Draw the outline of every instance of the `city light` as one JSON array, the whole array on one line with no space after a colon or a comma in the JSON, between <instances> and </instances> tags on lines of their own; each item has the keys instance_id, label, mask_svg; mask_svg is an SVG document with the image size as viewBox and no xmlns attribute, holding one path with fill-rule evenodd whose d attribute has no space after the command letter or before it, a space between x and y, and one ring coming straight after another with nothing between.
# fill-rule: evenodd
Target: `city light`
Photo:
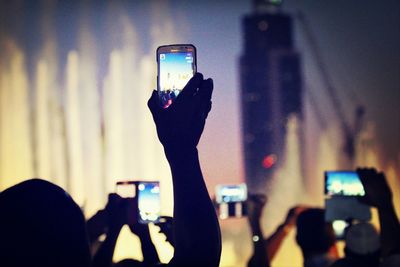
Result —
<instances>
[{"instance_id":1,"label":"city light","mask_svg":"<svg viewBox=\"0 0 400 267\"><path fill-rule=\"evenodd\" d=\"M273 167L277 161L277 156L275 154L271 154L265 157L264 158L262 162L262 165L265 169L269 169Z\"/></svg>"}]
</instances>

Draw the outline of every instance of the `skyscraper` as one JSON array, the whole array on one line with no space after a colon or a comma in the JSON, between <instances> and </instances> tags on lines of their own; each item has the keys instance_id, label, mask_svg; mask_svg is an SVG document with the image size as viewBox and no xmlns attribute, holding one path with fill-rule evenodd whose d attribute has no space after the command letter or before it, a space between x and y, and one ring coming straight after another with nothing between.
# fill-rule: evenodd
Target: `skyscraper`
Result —
<instances>
[{"instance_id":1,"label":"skyscraper","mask_svg":"<svg viewBox=\"0 0 400 267\"><path fill-rule=\"evenodd\" d=\"M286 122L289 115L294 113L301 117L302 109L302 95L300 59L293 47L293 22L291 17L280 12L278 7L274 5L275 1L260 1L254 1L254 9L253 13L243 18L244 41L244 50L240 60L242 119L242 124L246 180L251 190L264 185L271 178L283 155Z\"/></svg>"}]
</instances>

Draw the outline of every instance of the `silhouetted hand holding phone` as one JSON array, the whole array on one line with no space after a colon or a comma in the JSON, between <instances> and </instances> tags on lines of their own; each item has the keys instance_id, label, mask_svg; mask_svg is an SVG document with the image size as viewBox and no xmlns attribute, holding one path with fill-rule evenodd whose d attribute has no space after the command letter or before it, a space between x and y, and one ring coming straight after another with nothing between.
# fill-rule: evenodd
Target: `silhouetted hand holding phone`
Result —
<instances>
[{"instance_id":1,"label":"silhouetted hand holding phone","mask_svg":"<svg viewBox=\"0 0 400 267\"><path fill-rule=\"evenodd\" d=\"M373 168L358 168L357 172L363 185L365 192L365 196L360 199L367 204L378 208L379 218L381 229L381 249L383 258L391 256L391 255L400 254L400 226L394 207L392 200L392 193L385 176L383 172L378 172Z\"/></svg>"},{"instance_id":2,"label":"silhouetted hand holding phone","mask_svg":"<svg viewBox=\"0 0 400 267\"><path fill-rule=\"evenodd\" d=\"M190 80L174 102L169 108L165 109L160 106L160 102L157 91L154 91L148 103L150 109L156 126L159 139L168 153L181 149L191 149L196 148L204 128L206 118L211 108L211 99L213 88L213 82L211 78L204 81L202 73L196 73L192 79Z\"/></svg>"},{"instance_id":3,"label":"silhouetted hand holding phone","mask_svg":"<svg viewBox=\"0 0 400 267\"><path fill-rule=\"evenodd\" d=\"M105 210L107 214L107 219L108 229L107 233L110 234L110 232L119 232L124 224L127 222L127 214L128 204L126 200L121 197L118 194L112 193L108 195L108 202L106 206Z\"/></svg>"},{"instance_id":4,"label":"silhouetted hand holding phone","mask_svg":"<svg viewBox=\"0 0 400 267\"><path fill-rule=\"evenodd\" d=\"M89 239L89 242L91 246L95 246L95 244L98 240L99 237L105 233L106 233L107 229L107 216L106 212L104 209L97 211L97 213L87 220L86 225L87 230Z\"/></svg>"},{"instance_id":5,"label":"silhouetted hand holding phone","mask_svg":"<svg viewBox=\"0 0 400 267\"><path fill-rule=\"evenodd\" d=\"M388 184L387 183L385 175L381 172L379 173L373 168L367 169L369 168L361 168L357 169L358 176L359 175L365 191L365 196L361 198L362 201L371 206L384 208L391 205L392 201L392 193Z\"/></svg>"},{"instance_id":6,"label":"silhouetted hand holding phone","mask_svg":"<svg viewBox=\"0 0 400 267\"><path fill-rule=\"evenodd\" d=\"M173 103L164 110L160 105L158 94L154 91L148 103L149 107L156 125L158 137L164 148L171 170L173 182L174 204L174 236L175 246L174 256L168 266L199 266L218 267L220 258L221 250L220 230L216 214L203 179L198 156L197 146L204 128L206 119L211 107L211 99L213 88L213 83L211 79L204 80L202 74L196 73L189 81Z\"/></svg>"}]
</instances>

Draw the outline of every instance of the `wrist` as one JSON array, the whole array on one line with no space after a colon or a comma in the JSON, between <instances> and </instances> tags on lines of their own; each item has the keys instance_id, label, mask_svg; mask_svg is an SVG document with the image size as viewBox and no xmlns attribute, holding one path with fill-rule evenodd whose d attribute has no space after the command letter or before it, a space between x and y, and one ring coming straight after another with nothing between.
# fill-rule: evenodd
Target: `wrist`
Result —
<instances>
[{"instance_id":1,"label":"wrist","mask_svg":"<svg viewBox=\"0 0 400 267\"><path fill-rule=\"evenodd\" d=\"M292 226L284 223L278 226L278 231L279 231L285 234L285 235L289 233L292 228Z\"/></svg>"},{"instance_id":2,"label":"wrist","mask_svg":"<svg viewBox=\"0 0 400 267\"><path fill-rule=\"evenodd\" d=\"M110 225L107 230L107 236L111 235L116 236L114 235L118 236L123 226L124 225Z\"/></svg>"},{"instance_id":3,"label":"wrist","mask_svg":"<svg viewBox=\"0 0 400 267\"><path fill-rule=\"evenodd\" d=\"M121 229L116 229L116 228L114 229L109 229L107 232L105 240L107 240L109 242L113 240L115 241L117 240Z\"/></svg>"},{"instance_id":4,"label":"wrist","mask_svg":"<svg viewBox=\"0 0 400 267\"><path fill-rule=\"evenodd\" d=\"M145 246L154 245L151 239L150 235L148 236L139 236L140 241L142 246Z\"/></svg>"},{"instance_id":5,"label":"wrist","mask_svg":"<svg viewBox=\"0 0 400 267\"><path fill-rule=\"evenodd\" d=\"M149 229L145 230L141 233L138 235L139 239L143 242L144 241L150 241L151 243L151 236L149 230L147 230Z\"/></svg>"},{"instance_id":6,"label":"wrist","mask_svg":"<svg viewBox=\"0 0 400 267\"><path fill-rule=\"evenodd\" d=\"M258 234L253 234L252 237L252 242L254 243L258 243L263 242L264 239L262 235Z\"/></svg>"},{"instance_id":7,"label":"wrist","mask_svg":"<svg viewBox=\"0 0 400 267\"><path fill-rule=\"evenodd\" d=\"M253 236L262 236L262 232L260 223L258 222L250 222L251 232Z\"/></svg>"},{"instance_id":8,"label":"wrist","mask_svg":"<svg viewBox=\"0 0 400 267\"><path fill-rule=\"evenodd\" d=\"M260 222L257 220L249 220L249 222L252 232L259 232L261 228Z\"/></svg>"},{"instance_id":9,"label":"wrist","mask_svg":"<svg viewBox=\"0 0 400 267\"><path fill-rule=\"evenodd\" d=\"M187 163L195 162L199 160L199 157L198 152L196 147L180 147L178 148L169 149L165 148L164 147L165 155L171 167L176 166L186 166L189 164Z\"/></svg>"},{"instance_id":10,"label":"wrist","mask_svg":"<svg viewBox=\"0 0 400 267\"><path fill-rule=\"evenodd\" d=\"M178 146L174 147L168 147L164 146L164 149L166 157L170 164L177 163L188 160L189 159L194 159L198 158L198 151L196 147L187 147L183 146L183 147Z\"/></svg>"}]
</instances>

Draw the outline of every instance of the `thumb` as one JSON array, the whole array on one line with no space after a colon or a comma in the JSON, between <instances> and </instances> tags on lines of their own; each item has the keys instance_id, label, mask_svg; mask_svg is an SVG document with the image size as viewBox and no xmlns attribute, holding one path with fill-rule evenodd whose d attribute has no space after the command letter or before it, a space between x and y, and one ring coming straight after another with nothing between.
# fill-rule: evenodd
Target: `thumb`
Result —
<instances>
[{"instance_id":1,"label":"thumb","mask_svg":"<svg viewBox=\"0 0 400 267\"><path fill-rule=\"evenodd\" d=\"M159 99L158 92L155 90L153 90L152 94L149 100L148 99L147 105L149 109L152 114L154 121L158 116L158 114L160 110Z\"/></svg>"}]
</instances>

